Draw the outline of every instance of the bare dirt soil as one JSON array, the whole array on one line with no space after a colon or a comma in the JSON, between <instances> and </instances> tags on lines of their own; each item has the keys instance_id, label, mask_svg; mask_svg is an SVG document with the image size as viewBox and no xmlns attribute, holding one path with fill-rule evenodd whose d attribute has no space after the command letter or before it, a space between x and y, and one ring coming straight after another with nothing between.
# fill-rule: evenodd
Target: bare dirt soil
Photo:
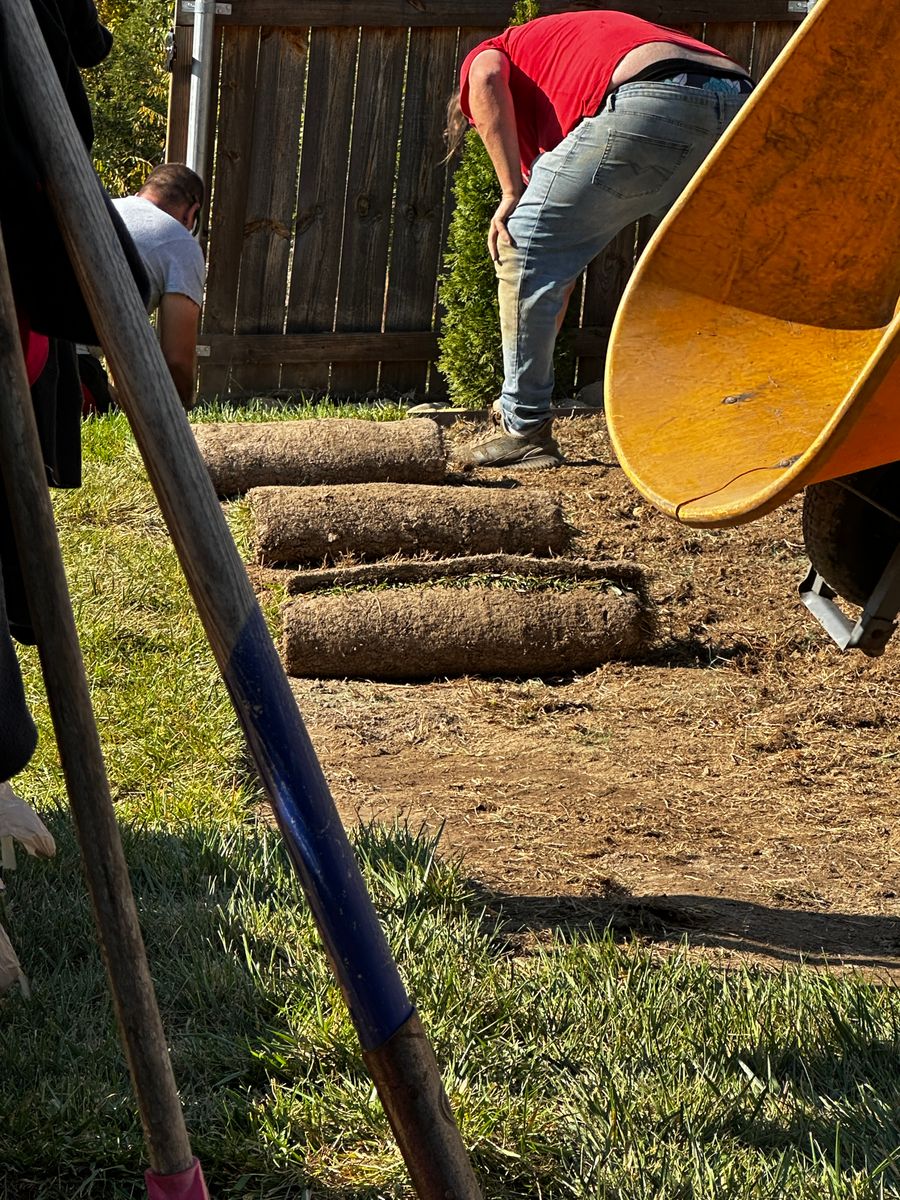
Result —
<instances>
[{"instance_id":1,"label":"bare dirt soil","mask_svg":"<svg viewBox=\"0 0 900 1200\"><path fill-rule=\"evenodd\" d=\"M413 829L440 830L443 856L459 856L486 904L500 915L513 947L593 924L674 946L685 937L698 953L724 961L797 962L859 968L888 980L900 980L900 834L895 821L900 761L899 633L880 660L840 653L797 600L796 587L806 568L798 498L759 522L734 530L701 532L681 526L644 504L615 462L601 417L565 421L557 431L569 465L556 471L508 472L512 486L547 488L579 531L573 554L636 561L647 569L659 614L659 636L644 661L612 664L578 678L503 680L473 678L413 684L296 680L296 694L345 822L406 820ZM472 436L472 425L458 425L449 432L451 442Z\"/></svg>"}]
</instances>

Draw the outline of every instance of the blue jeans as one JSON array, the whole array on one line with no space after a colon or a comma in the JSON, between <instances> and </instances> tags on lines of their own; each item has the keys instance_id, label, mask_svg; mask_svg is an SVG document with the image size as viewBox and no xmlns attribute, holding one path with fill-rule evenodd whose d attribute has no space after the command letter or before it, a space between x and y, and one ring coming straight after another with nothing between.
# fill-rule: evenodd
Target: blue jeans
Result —
<instances>
[{"instance_id":1,"label":"blue jeans","mask_svg":"<svg viewBox=\"0 0 900 1200\"><path fill-rule=\"evenodd\" d=\"M496 265L505 378L500 402L507 430L523 434L537 429L547 418L554 384L553 353L559 325L575 282L594 257L624 228L646 215L663 216L680 194L747 97L664 82L627 83L607 99L599 114L583 120L558 146L535 160L529 183L507 225L516 247L499 246L500 260Z\"/></svg>"}]
</instances>

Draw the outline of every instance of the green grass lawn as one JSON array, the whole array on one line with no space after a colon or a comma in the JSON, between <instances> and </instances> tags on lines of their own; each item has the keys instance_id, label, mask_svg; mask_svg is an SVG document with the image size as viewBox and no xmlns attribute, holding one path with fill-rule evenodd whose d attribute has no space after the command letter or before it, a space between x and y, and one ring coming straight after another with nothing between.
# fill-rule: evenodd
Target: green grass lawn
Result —
<instances>
[{"instance_id":1,"label":"green grass lawn","mask_svg":"<svg viewBox=\"0 0 900 1200\"><path fill-rule=\"evenodd\" d=\"M372 827L354 837L365 874L408 985L433 1040L449 1092L488 1197L696 1200L900 1197L900 995L889 987L803 970L729 972L681 953L663 957L640 944L618 945L605 933L556 938L527 955L513 953L458 864L441 860L440 845L402 828ZM117 415L85 426L85 486L54 497L77 618L127 856L193 1142L216 1198L409 1197L410 1188L307 909L244 761L237 728L124 419ZM24 860L8 879L4 916L34 988L30 1002L13 993L0 1000L0 1198L15 1200L142 1197L143 1146L100 964L34 651L21 654L42 742L18 789L42 811L59 844L55 861ZM245 535L241 504L230 513L239 540Z\"/></svg>"}]
</instances>

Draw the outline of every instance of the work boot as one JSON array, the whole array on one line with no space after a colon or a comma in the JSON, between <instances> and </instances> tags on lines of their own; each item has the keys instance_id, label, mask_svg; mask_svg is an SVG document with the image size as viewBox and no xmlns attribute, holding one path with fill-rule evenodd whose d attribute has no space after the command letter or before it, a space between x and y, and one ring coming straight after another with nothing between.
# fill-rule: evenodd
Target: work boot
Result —
<instances>
[{"instance_id":1,"label":"work boot","mask_svg":"<svg viewBox=\"0 0 900 1200\"><path fill-rule=\"evenodd\" d=\"M563 459L556 441L552 435L552 418L546 421L535 430L525 434L509 433L503 423L499 411L494 410L491 414L491 428L488 433L457 450L454 455L456 463L464 467L519 467L525 469L552 468L562 465Z\"/></svg>"}]
</instances>

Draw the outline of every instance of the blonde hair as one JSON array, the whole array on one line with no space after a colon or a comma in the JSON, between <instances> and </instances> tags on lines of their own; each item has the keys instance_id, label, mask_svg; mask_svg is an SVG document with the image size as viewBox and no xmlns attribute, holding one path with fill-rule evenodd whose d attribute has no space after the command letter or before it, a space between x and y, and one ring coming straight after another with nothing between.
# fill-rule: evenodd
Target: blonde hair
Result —
<instances>
[{"instance_id":1,"label":"blonde hair","mask_svg":"<svg viewBox=\"0 0 900 1200\"><path fill-rule=\"evenodd\" d=\"M444 131L444 139L447 146L447 155L443 161L447 162L451 160L460 149L469 125L468 119L463 112L460 101L460 90L456 89L448 99L446 114L446 127Z\"/></svg>"}]
</instances>

